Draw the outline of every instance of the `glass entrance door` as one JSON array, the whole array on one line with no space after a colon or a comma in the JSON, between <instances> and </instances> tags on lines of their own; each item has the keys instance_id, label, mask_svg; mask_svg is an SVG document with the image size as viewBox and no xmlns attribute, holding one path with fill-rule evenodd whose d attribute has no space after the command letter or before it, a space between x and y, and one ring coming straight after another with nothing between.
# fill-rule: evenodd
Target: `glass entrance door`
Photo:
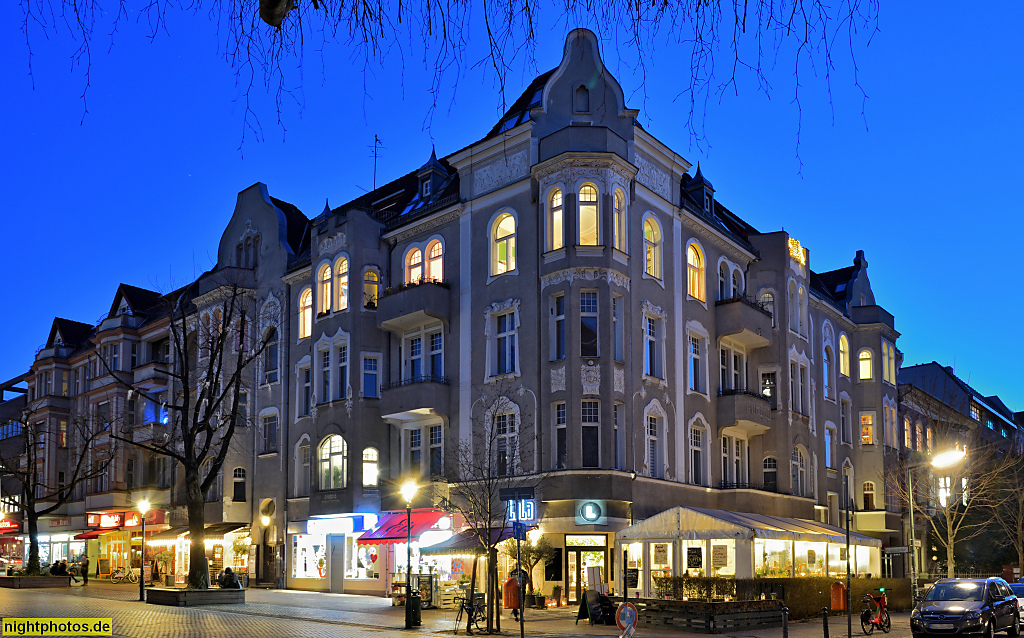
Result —
<instances>
[{"instance_id":1,"label":"glass entrance door","mask_svg":"<svg viewBox=\"0 0 1024 638\"><path fill-rule=\"evenodd\" d=\"M569 603L577 603L582 599L584 592L591 588L597 589L599 585L606 581L606 552L604 548L597 548L591 549L576 547L567 547L567 580L566 595Z\"/></svg>"},{"instance_id":2,"label":"glass entrance door","mask_svg":"<svg viewBox=\"0 0 1024 638\"><path fill-rule=\"evenodd\" d=\"M567 548L567 554L568 564L567 575L568 581L566 591L567 599L570 604L574 604L579 602L581 594L581 577L580 570L581 550L576 548Z\"/></svg>"}]
</instances>

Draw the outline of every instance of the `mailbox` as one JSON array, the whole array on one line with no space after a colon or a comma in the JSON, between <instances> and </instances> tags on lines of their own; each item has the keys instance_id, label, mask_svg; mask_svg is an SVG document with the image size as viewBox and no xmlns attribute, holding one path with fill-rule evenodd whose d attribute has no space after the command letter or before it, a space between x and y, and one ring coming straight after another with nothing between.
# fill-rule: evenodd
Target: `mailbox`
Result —
<instances>
[{"instance_id":1,"label":"mailbox","mask_svg":"<svg viewBox=\"0 0 1024 638\"><path fill-rule=\"evenodd\" d=\"M519 609L519 583L516 578L510 577L503 583L503 605L505 609Z\"/></svg>"},{"instance_id":2,"label":"mailbox","mask_svg":"<svg viewBox=\"0 0 1024 638\"><path fill-rule=\"evenodd\" d=\"M833 611L846 611L847 607L846 604L847 600L845 583L837 581L832 584L830 588L830 606Z\"/></svg>"}]
</instances>

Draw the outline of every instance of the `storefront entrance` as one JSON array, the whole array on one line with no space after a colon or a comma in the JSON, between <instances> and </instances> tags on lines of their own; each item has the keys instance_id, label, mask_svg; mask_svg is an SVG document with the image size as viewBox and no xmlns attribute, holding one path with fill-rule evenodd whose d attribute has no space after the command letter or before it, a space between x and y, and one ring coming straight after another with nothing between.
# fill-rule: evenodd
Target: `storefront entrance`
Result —
<instances>
[{"instance_id":1,"label":"storefront entrance","mask_svg":"<svg viewBox=\"0 0 1024 638\"><path fill-rule=\"evenodd\" d=\"M566 534L566 594L569 604L578 603L588 589L603 590L604 585L607 581L607 551L605 535L578 535Z\"/></svg>"}]
</instances>

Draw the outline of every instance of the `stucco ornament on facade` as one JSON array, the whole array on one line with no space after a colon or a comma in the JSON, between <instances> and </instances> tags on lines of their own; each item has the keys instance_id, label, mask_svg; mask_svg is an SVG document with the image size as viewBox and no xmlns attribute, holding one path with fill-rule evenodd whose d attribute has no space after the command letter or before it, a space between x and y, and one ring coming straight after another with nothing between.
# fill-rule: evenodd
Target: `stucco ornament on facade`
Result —
<instances>
[{"instance_id":1,"label":"stucco ornament on facade","mask_svg":"<svg viewBox=\"0 0 1024 638\"><path fill-rule=\"evenodd\" d=\"M322 240L319 245L319 254L322 255L332 253L339 249L346 244L346 236L344 232L339 232Z\"/></svg>"},{"instance_id":2,"label":"stucco ornament on facade","mask_svg":"<svg viewBox=\"0 0 1024 638\"><path fill-rule=\"evenodd\" d=\"M634 172L627 165L613 159L594 157L583 157L555 163L534 171L534 176L544 188L558 182L565 183L571 185L583 177L603 180L606 185L621 181L627 184L632 180Z\"/></svg>"},{"instance_id":3,"label":"stucco ornament on facade","mask_svg":"<svg viewBox=\"0 0 1024 638\"><path fill-rule=\"evenodd\" d=\"M669 175L655 164L651 161L639 155L635 156L635 162L638 168L636 180L649 188L667 201L672 202Z\"/></svg>"},{"instance_id":4,"label":"stucco ornament on facade","mask_svg":"<svg viewBox=\"0 0 1024 638\"><path fill-rule=\"evenodd\" d=\"M259 231L257 227L253 224L252 219L247 219L245 226L245 228L240 236L239 240L243 242L246 238L253 237L259 235Z\"/></svg>"},{"instance_id":5,"label":"stucco ornament on facade","mask_svg":"<svg viewBox=\"0 0 1024 638\"><path fill-rule=\"evenodd\" d=\"M625 390L624 385L624 369L615 368L613 371L613 386L614 392L619 393L624 393Z\"/></svg>"},{"instance_id":6,"label":"stucco ornament on facade","mask_svg":"<svg viewBox=\"0 0 1024 638\"><path fill-rule=\"evenodd\" d=\"M565 367L554 369L552 369L550 373L550 380L551 392L565 391L566 387L566 382Z\"/></svg>"},{"instance_id":7,"label":"stucco ornament on facade","mask_svg":"<svg viewBox=\"0 0 1024 638\"><path fill-rule=\"evenodd\" d=\"M597 395L600 391L600 367L583 364L581 367L581 382L584 395Z\"/></svg>"},{"instance_id":8,"label":"stucco ornament on facade","mask_svg":"<svg viewBox=\"0 0 1024 638\"><path fill-rule=\"evenodd\" d=\"M484 313L485 323L485 336L491 336L491 323L490 318L494 315L513 310L515 319L515 325L517 329L520 324L520 309L521 299L510 298L506 300L493 303L485 309Z\"/></svg>"},{"instance_id":9,"label":"stucco ornament on facade","mask_svg":"<svg viewBox=\"0 0 1024 638\"><path fill-rule=\"evenodd\" d=\"M542 288L566 282L570 284L574 281L586 281L591 282L603 280L611 284L615 284L629 291L630 287L630 282L629 278L614 270L603 268L569 268L545 275L541 279Z\"/></svg>"},{"instance_id":10,"label":"stucco ornament on facade","mask_svg":"<svg viewBox=\"0 0 1024 638\"><path fill-rule=\"evenodd\" d=\"M667 312L660 307L652 303L648 299L643 299L641 306L642 312L647 315L661 319L667 319Z\"/></svg>"},{"instance_id":11,"label":"stucco ornament on facade","mask_svg":"<svg viewBox=\"0 0 1024 638\"><path fill-rule=\"evenodd\" d=\"M523 150L506 157L502 157L474 171L474 182L475 192L478 194L490 191L527 176L529 172L527 151Z\"/></svg>"}]
</instances>

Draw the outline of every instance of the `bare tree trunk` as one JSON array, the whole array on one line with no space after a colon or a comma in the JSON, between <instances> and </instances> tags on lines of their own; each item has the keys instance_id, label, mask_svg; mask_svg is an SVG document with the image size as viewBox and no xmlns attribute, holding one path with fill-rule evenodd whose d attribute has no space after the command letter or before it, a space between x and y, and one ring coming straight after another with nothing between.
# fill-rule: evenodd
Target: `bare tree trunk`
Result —
<instances>
[{"instance_id":1,"label":"bare tree trunk","mask_svg":"<svg viewBox=\"0 0 1024 638\"><path fill-rule=\"evenodd\" d=\"M472 624L475 599L475 591L479 554L475 554L472 565L472 572L470 582L469 601L469 612L467 615L467 634L472 634Z\"/></svg>"},{"instance_id":2,"label":"bare tree trunk","mask_svg":"<svg viewBox=\"0 0 1024 638\"><path fill-rule=\"evenodd\" d=\"M24 511L28 524L28 530L30 541L30 547L28 564L26 570L28 574L35 575L40 573L39 549L38 536L38 516L35 512L34 502L27 501L32 506Z\"/></svg>"},{"instance_id":3,"label":"bare tree trunk","mask_svg":"<svg viewBox=\"0 0 1024 638\"><path fill-rule=\"evenodd\" d=\"M946 546L947 560L947 578L955 578L954 537L952 532L947 532Z\"/></svg>"},{"instance_id":4,"label":"bare tree trunk","mask_svg":"<svg viewBox=\"0 0 1024 638\"><path fill-rule=\"evenodd\" d=\"M205 498L201 488L198 470L186 468L187 507L190 539L190 545L188 587L194 589L205 589L209 587L209 567L206 556L205 547Z\"/></svg>"},{"instance_id":5,"label":"bare tree trunk","mask_svg":"<svg viewBox=\"0 0 1024 638\"><path fill-rule=\"evenodd\" d=\"M493 575L492 579L494 583L495 593L495 632L501 632L500 622L501 606L499 602L503 597L503 590L502 585L499 581L497 573L497 552L496 548L492 546L490 550L491 560L488 562ZM524 594L520 591L518 595L522 596Z\"/></svg>"}]
</instances>

